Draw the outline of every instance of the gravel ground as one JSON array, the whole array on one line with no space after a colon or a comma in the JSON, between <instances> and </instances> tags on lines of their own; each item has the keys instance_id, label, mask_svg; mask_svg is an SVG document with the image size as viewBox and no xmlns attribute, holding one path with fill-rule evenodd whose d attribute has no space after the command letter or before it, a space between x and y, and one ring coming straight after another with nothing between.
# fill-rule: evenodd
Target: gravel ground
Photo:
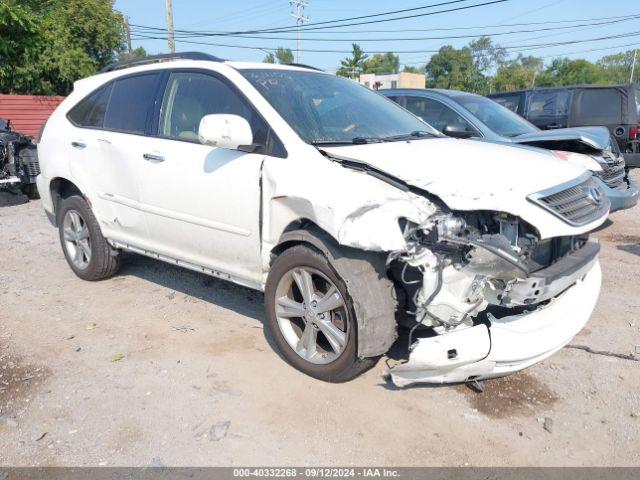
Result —
<instances>
[{"instance_id":1,"label":"gravel ground","mask_svg":"<svg viewBox=\"0 0 640 480\"><path fill-rule=\"evenodd\" d=\"M63 260L56 231L49 225L39 201L19 204L4 194L0 204L0 465L77 466L381 465L400 466L524 465L569 466L640 466L640 362L566 348L543 363L506 378L487 382L484 394L476 393L464 386L394 388L384 379L385 359L362 377L341 386L322 383L298 373L275 354L263 331L263 299L260 293L135 255L127 255L119 276L92 284L76 278ZM594 317L572 343L640 358L640 297L636 291L640 280L640 207L613 214L609 226L595 234L602 240L603 288Z\"/></svg>"}]
</instances>

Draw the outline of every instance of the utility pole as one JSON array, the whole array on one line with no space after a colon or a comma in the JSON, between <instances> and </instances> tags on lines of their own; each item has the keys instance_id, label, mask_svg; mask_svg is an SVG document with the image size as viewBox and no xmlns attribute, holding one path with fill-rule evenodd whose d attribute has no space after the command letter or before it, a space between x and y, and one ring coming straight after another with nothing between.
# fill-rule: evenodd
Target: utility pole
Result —
<instances>
[{"instance_id":1,"label":"utility pole","mask_svg":"<svg viewBox=\"0 0 640 480\"><path fill-rule=\"evenodd\" d=\"M297 34L296 63L300 63L300 28L303 23L309 19L303 15L304 8L309 4L304 0L289 0L290 5L294 7L294 11L290 14L296 20Z\"/></svg>"},{"instance_id":2,"label":"utility pole","mask_svg":"<svg viewBox=\"0 0 640 480\"><path fill-rule=\"evenodd\" d=\"M635 69L637 54L637 49L634 50L634 55L631 72L630 79L630 83L633 83L634 73L635 73Z\"/></svg>"},{"instance_id":3,"label":"utility pole","mask_svg":"<svg viewBox=\"0 0 640 480\"><path fill-rule=\"evenodd\" d=\"M166 17L167 23L168 41L168 45L169 53L175 53L175 45L174 28L173 19L172 0L166 0Z\"/></svg>"},{"instance_id":4,"label":"utility pole","mask_svg":"<svg viewBox=\"0 0 640 480\"><path fill-rule=\"evenodd\" d=\"M131 31L130 27L129 18L128 16L125 16L124 20L127 39L128 51L129 55L131 55L132 50Z\"/></svg>"}]
</instances>

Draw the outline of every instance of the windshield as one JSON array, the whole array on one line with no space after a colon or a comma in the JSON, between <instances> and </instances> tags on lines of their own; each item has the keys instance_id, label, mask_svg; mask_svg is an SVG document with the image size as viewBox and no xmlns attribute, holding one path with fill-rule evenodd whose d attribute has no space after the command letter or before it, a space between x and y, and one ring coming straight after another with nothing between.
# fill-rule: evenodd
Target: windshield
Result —
<instances>
[{"instance_id":1,"label":"windshield","mask_svg":"<svg viewBox=\"0 0 640 480\"><path fill-rule=\"evenodd\" d=\"M450 98L473 114L489 128L500 135L507 137L512 137L523 134L539 132L539 129L529 122L515 113L494 101L487 98L474 95L457 95Z\"/></svg>"},{"instance_id":2,"label":"windshield","mask_svg":"<svg viewBox=\"0 0 640 480\"><path fill-rule=\"evenodd\" d=\"M298 134L305 142L313 144L367 143L375 141L389 141L428 136L441 136L437 131L393 102L374 92L350 80L322 73L288 70L262 69L241 70L241 72Z\"/></svg>"}]
</instances>

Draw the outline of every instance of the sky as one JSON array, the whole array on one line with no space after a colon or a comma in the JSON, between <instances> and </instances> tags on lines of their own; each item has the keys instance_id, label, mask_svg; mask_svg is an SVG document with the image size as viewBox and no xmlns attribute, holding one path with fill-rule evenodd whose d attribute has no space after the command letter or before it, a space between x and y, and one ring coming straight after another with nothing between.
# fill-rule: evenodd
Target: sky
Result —
<instances>
[{"instance_id":1,"label":"sky","mask_svg":"<svg viewBox=\"0 0 640 480\"><path fill-rule=\"evenodd\" d=\"M614 19L610 17L640 15L640 4L626 0L507 0L502 2L470 9L385 22L301 32L300 62L334 72L342 59L348 56L353 41L369 52L388 51L399 52L401 64L416 66L425 64L434 51L447 43L461 48L476 36L507 32L518 32L493 36L494 42L511 48L507 51L514 57L519 53L544 57L548 63L555 56L596 60L604 55L640 47L640 18ZM295 25L289 0L173 0L174 22L175 29L203 32L244 32L260 29L289 28ZM308 0L304 12L308 23L314 23L445 3L449 5L351 21L362 22L414 15L487 2L492 0L396 0L392 2L377 0ZM215 45L191 44L176 39L176 51L202 51L222 58L240 61L261 61L267 52L280 46L296 50L296 33L274 33L254 34L257 38L244 38L224 36L189 37L189 41L219 44ZM129 18L132 25L161 28L166 28L165 0L116 0L115 7ZM134 33L133 47L142 46L150 53L167 53L167 40L142 39ZM547 46L551 43L570 42L589 39L593 42ZM472 36L468 38L432 39L443 36ZM543 29L580 25L559 31ZM602 38L628 33L626 38ZM305 50L329 50L333 52L303 51ZM140 27L133 27L134 32L141 32ZM265 36L281 38L268 40ZM154 32L145 36L159 36Z\"/></svg>"}]
</instances>

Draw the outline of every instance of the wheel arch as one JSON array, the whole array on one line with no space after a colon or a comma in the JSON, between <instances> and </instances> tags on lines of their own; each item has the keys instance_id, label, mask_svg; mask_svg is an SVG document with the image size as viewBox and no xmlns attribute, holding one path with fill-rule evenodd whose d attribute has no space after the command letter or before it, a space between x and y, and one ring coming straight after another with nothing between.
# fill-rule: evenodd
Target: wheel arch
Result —
<instances>
[{"instance_id":1,"label":"wheel arch","mask_svg":"<svg viewBox=\"0 0 640 480\"><path fill-rule=\"evenodd\" d=\"M80 188L73 182L64 177L55 177L50 181L49 186L52 202L53 212L53 220L54 226L58 227L58 220L57 218L60 205L63 199L67 198L73 195L79 195L86 199Z\"/></svg>"},{"instance_id":2,"label":"wheel arch","mask_svg":"<svg viewBox=\"0 0 640 480\"><path fill-rule=\"evenodd\" d=\"M298 245L306 245L318 251L328 258L331 266L347 285L357 319L357 351L360 358L374 357L386 353L397 338L397 322L396 317L397 303L394 293L393 283L387 274L386 253L366 251L338 244L336 239L309 219L302 218L290 223L271 252L271 261L288 249Z\"/></svg>"}]
</instances>

